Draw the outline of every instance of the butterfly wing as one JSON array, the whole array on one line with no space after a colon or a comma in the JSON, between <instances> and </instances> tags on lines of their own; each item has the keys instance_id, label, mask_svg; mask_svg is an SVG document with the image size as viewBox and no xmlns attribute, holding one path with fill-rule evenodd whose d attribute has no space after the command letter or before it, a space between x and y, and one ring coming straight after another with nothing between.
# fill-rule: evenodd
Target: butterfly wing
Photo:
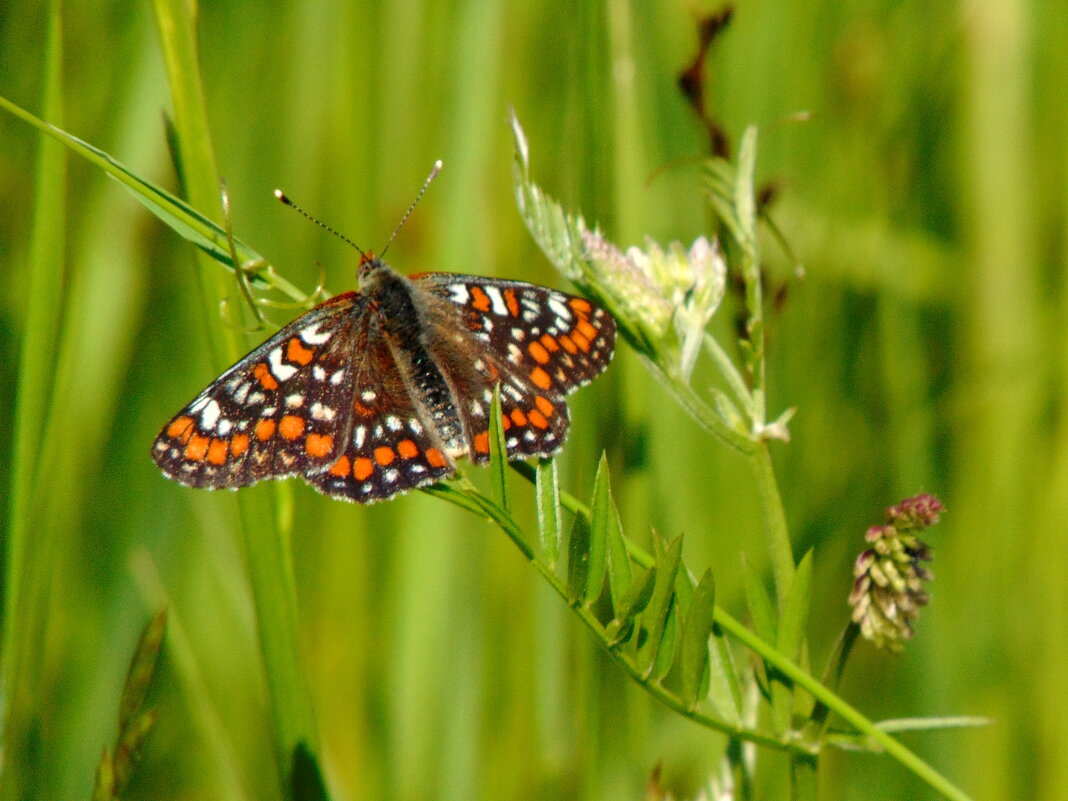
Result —
<instances>
[{"instance_id":1,"label":"butterfly wing","mask_svg":"<svg viewBox=\"0 0 1068 801\"><path fill-rule=\"evenodd\" d=\"M319 470L329 465L329 413L336 412L336 384L331 382L344 347L345 333L364 302L358 294L351 292L333 298L302 315L237 362L197 396L164 427L153 444L151 455L165 475L185 485L204 488L236 488L251 485L260 480Z\"/></svg>"},{"instance_id":2,"label":"butterfly wing","mask_svg":"<svg viewBox=\"0 0 1068 801\"><path fill-rule=\"evenodd\" d=\"M437 432L428 427L426 410L417 407L376 312L372 311L362 317L361 328L353 335L349 366L351 378L346 381L348 421L337 429L341 449L337 458L326 470L306 476L306 480L322 493L340 499L369 503L388 498L395 494L429 484L451 474L455 469Z\"/></svg>"},{"instance_id":3,"label":"butterfly wing","mask_svg":"<svg viewBox=\"0 0 1068 801\"><path fill-rule=\"evenodd\" d=\"M501 384L502 418L508 455L515 458L552 455L562 446L570 422L564 398L604 370L612 357L616 326L611 316L585 299L533 284L445 273L427 273L412 277L418 287L426 291L425 312L432 330L446 332L428 345L445 375L452 384L474 462L488 461L488 412L494 384Z\"/></svg>"}]
</instances>

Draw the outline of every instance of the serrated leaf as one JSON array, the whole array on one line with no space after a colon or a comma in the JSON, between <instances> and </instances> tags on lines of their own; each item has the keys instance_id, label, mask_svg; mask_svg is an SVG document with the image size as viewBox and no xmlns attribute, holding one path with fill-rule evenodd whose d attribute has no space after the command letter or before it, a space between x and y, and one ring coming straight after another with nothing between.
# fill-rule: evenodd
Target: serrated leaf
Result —
<instances>
[{"instance_id":1,"label":"serrated leaf","mask_svg":"<svg viewBox=\"0 0 1068 801\"><path fill-rule=\"evenodd\" d=\"M640 673L647 677L652 675L665 638L665 629L672 604L676 579L681 559L682 537L678 537L669 544L666 549L661 550L661 541L654 531L654 546L656 558L656 575L652 596L642 616L642 624L646 631L646 642L639 651L637 663ZM668 656L673 658L673 652Z\"/></svg>"},{"instance_id":2,"label":"serrated leaf","mask_svg":"<svg viewBox=\"0 0 1068 801\"><path fill-rule=\"evenodd\" d=\"M44 133L52 137L123 185L141 203L152 213L181 236L230 269L234 269L225 231L187 203L158 186L140 177L112 156L59 128L41 120L5 98L0 97L0 106ZM235 239L235 248L241 263L265 263L265 259L245 243ZM254 274L249 274L249 283L262 288L269 286L264 277Z\"/></svg>"},{"instance_id":3,"label":"serrated leaf","mask_svg":"<svg viewBox=\"0 0 1068 801\"><path fill-rule=\"evenodd\" d=\"M709 686L708 697L721 717L737 726L742 725L742 695L729 645L723 631L718 626L712 625L712 645L709 652Z\"/></svg>"},{"instance_id":4,"label":"serrated leaf","mask_svg":"<svg viewBox=\"0 0 1068 801\"><path fill-rule=\"evenodd\" d=\"M715 584L711 569L707 569L695 588L686 616L682 632L680 672L681 686L680 697L686 706L691 707L695 705L704 682L709 660L709 640L714 618Z\"/></svg>"},{"instance_id":5,"label":"serrated leaf","mask_svg":"<svg viewBox=\"0 0 1068 801\"><path fill-rule=\"evenodd\" d=\"M555 459L539 459L536 469L535 485L538 519L539 537L544 559L551 569L555 570L559 554L562 525L558 474Z\"/></svg>"},{"instance_id":6,"label":"serrated leaf","mask_svg":"<svg viewBox=\"0 0 1068 801\"><path fill-rule=\"evenodd\" d=\"M632 584L632 571L617 509L611 495L610 479L606 456L602 454L595 480L593 498L591 506L591 527L594 538L602 538L606 544L606 551L608 578L613 614L618 618L622 599Z\"/></svg>"},{"instance_id":7,"label":"serrated leaf","mask_svg":"<svg viewBox=\"0 0 1068 801\"><path fill-rule=\"evenodd\" d=\"M500 384L494 386L491 401L488 432L491 479L493 490L493 496L496 502L507 514L511 514L511 507L506 472L508 461L501 414L501 407Z\"/></svg>"}]
</instances>

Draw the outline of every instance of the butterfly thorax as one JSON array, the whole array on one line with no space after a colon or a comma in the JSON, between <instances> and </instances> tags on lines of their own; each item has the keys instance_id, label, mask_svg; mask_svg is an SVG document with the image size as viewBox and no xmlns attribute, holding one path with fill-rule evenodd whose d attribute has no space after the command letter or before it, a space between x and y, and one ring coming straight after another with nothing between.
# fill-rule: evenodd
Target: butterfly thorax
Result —
<instances>
[{"instance_id":1,"label":"butterfly thorax","mask_svg":"<svg viewBox=\"0 0 1068 801\"><path fill-rule=\"evenodd\" d=\"M432 353L433 345L426 338L431 326L427 325L428 299L411 280L398 273L381 259L372 258L360 266L361 290L369 299L376 314L380 330L385 336L395 359L405 367L407 389L412 399L430 418L447 452L459 455L464 452L463 433L454 403L452 389Z\"/></svg>"}]
</instances>

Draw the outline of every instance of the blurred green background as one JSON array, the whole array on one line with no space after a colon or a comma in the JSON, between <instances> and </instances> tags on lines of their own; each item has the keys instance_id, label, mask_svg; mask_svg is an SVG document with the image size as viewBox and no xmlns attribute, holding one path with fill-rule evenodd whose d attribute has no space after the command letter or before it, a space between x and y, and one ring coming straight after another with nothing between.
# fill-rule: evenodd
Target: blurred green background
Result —
<instances>
[{"instance_id":1,"label":"blurred green background","mask_svg":"<svg viewBox=\"0 0 1068 801\"><path fill-rule=\"evenodd\" d=\"M47 375L48 393L29 410L46 423L23 441L38 459L23 510L29 525L18 686L5 688L12 711L0 798L87 799L100 750L112 742L123 675L140 625L164 601L172 616L151 700L160 715L128 792L129 798L279 798L264 681L238 527L239 506L260 510L244 519L292 518L302 657L313 696L324 770L335 799L640 799L654 765L677 798L694 797L716 766L722 739L665 712L617 672L504 536L487 524L419 493L366 509L328 501L298 482L209 495L164 481L147 455L158 427L235 357L265 336L236 334L215 309L220 296L240 307L237 285L216 266L199 275L193 250L102 173L71 157L66 179L38 168L42 136L6 114L0 117L0 409L0 484L9 534L21 348L51 338L26 330L31 263L53 259L55 347L30 354L21 370ZM742 2L708 62L709 107L735 140L750 122L761 127L757 177L779 187L772 213L806 267L803 281L771 241L765 246L770 285L787 293L769 319L771 413L796 405L792 442L773 449L797 555L814 546L818 557L809 644L818 666L847 618L852 559L884 506L922 490L939 494L949 510L936 530L933 597L905 654L895 657L858 645L842 693L872 718L964 714L992 716L989 728L905 737L907 743L977 799L1068 797L1068 756L1064 755L1068 502L1068 296L1065 279L1068 17L1061 2L765 2ZM533 178L623 244L693 238L709 230L697 163L708 143L675 83L696 50L696 17L720 7L689 2L234 2L203 3L198 24L203 84L217 167L231 191L234 232L309 292L323 267L332 293L354 286L355 254L272 199L276 185L368 249L380 249L436 158L446 167L389 251L398 269L470 272L562 285L525 231L512 200L511 106L531 142ZM565 487L587 494L600 450L608 448L623 520L632 535L686 533L686 564L716 569L720 604L741 614L739 555L766 564L751 477L739 460L692 426L623 346L609 374L572 400L573 429L561 464ZM177 190L163 120L173 107L151 3L64 3L61 127L114 155L138 173ZM48 5L25 1L0 4L0 94L44 116ZM932 798L931 791L889 759L829 752L821 762L823 798ZM760 798L786 792L782 757L760 752ZM32 239L35 206L47 216ZM715 329L729 337L731 308ZM277 325L294 312L268 310Z\"/></svg>"}]
</instances>

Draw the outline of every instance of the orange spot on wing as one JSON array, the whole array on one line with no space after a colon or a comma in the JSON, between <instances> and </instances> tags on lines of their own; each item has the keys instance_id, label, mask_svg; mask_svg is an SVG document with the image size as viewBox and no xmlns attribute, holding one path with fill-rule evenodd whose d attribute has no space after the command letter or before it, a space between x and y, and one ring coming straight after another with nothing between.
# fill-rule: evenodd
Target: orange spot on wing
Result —
<instances>
[{"instance_id":1,"label":"orange spot on wing","mask_svg":"<svg viewBox=\"0 0 1068 801\"><path fill-rule=\"evenodd\" d=\"M284 438L291 440L295 439L303 434L305 427L305 422L303 418L295 415L286 415L280 420L279 431Z\"/></svg>"},{"instance_id":2,"label":"orange spot on wing","mask_svg":"<svg viewBox=\"0 0 1068 801\"><path fill-rule=\"evenodd\" d=\"M511 411L510 417L516 426L523 426L527 424L527 417L520 408L516 408Z\"/></svg>"},{"instance_id":3,"label":"orange spot on wing","mask_svg":"<svg viewBox=\"0 0 1068 801\"><path fill-rule=\"evenodd\" d=\"M559 350L560 346L557 341L552 335L545 333L540 339L541 344L550 352L555 352Z\"/></svg>"},{"instance_id":4,"label":"orange spot on wing","mask_svg":"<svg viewBox=\"0 0 1068 801\"><path fill-rule=\"evenodd\" d=\"M569 300L569 305L578 313L583 316L588 315L592 308L592 306L587 300L580 298L574 297Z\"/></svg>"},{"instance_id":5,"label":"orange spot on wing","mask_svg":"<svg viewBox=\"0 0 1068 801\"><path fill-rule=\"evenodd\" d=\"M226 462L229 442L225 440L213 439L211 442L207 452L206 461L212 464L218 465L222 465Z\"/></svg>"},{"instance_id":6,"label":"orange spot on wing","mask_svg":"<svg viewBox=\"0 0 1068 801\"><path fill-rule=\"evenodd\" d=\"M249 441L248 434L240 433L234 435L231 441L231 445L230 449L232 457L237 457L244 453L248 449Z\"/></svg>"},{"instance_id":7,"label":"orange spot on wing","mask_svg":"<svg viewBox=\"0 0 1068 801\"><path fill-rule=\"evenodd\" d=\"M374 471L374 465L370 459L366 457L360 457L355 460L352 468L354 477L359 481L363 481L370 477Z\"/></svg>"},{"instance_id":8,"label":"orange spot on wing","mask_svg":"<svg viewBox=\"0 0 1068 801\"><path fill-rule=\"evenodd\" d=\"M347 475L351 468L351 464L349 458L343 454L330 468L328 472L333 475L338 476L343 476Z\"/></svg>"},{"instance_id":9,"label":"orange spot on wing","mask_svg":"<svg viewBox=\"0 0 1068 801\"><path fill-rule=\"evenodd\" d=\"M287 347L287 359L291 362L302 365L307 365L312 359L314 355L314 351L306 347L298 337L294 337L289 340Z\"/></svg>"},{"instance_id":10,"label":"orange spot on wing","mask_svg":"<svg viewBox=\"0 0 1068 801\"><path fill-rule=\"evenodd\" d=\"M270 391L278 388L278 382L271 373L267 364L261 362L253 369L253 374L263 388Z\"/></svg>"},{"instance_id":11,"label":"orange spot on wing","mask_svg":"<svg viewBox=\"0 0 1068 801\"><path fill-rule=\"evenodd\" d=\"M550 376L545 370L540 367L535 367L530 374L531 381L538 387L542 389L549 389L552 384Z\"/></svg>"},{"instance_id":12,"label":"orange spot on wing","mask_svg":"<svg viewBox=\"0 0 1068 801\"><path fill-rule=\"evenodd\" d=\"M503 294L509 313L514 317L519 316L519 305L514 290L506 289Z\"/></svg>"},{"instance_id":13,"label":"orange spot on wing","mask_svg":"<svg viewBox=\"0 0 1068 801\"><path fill-rule=\"evenodd\" d=\"M576 329L589 340L596 340L599 331L590 323L585 319L579 319L576 325Z\"/></svg>"},{"instance_id":14,"label":"orange spot on wing","mask_svg":"<svg viewBox=\"0 0 1068 801\"><path fill-rule=\"evenodd\" d=\"M528 413L528 417L531 423L536 427L540 429L545 429L549 427L549 424L546 418L538 410L534 409Z\"/></svg>"},{"instance_id":15,"label":"orange spot on wing","mask_svg":"<svg viewBox=\"0 0 1068 801\"><path fill-rule=\"evenodd\" d=\"M447 462L440 450L436 448L429 448L426 452L426 460L433 468L441 468L446 466Z\"/></svg>"},{"instance_id":16,"label":"orange spot on wing","mask_svg":"<svg viewBox=\"0 0 1068 801\"><path fill-rule=\"evenodd\" d=\"M386 466L392 463L395 459L396 455L392 448L385 446L379 446L373 451L374 458L377 463L382 466Z\"/></svg>"},{"instance_id":17,"label":"orange spot on wing","mask_svg":"<svg viewBox=\"0 0 1068 801\"><path fill-rule=\"evenodd\" d=\"M533 358L540 364L546 364L550 359L550 355L544 346L535 340L528 345L528 351Z\"/></svg>"},{"instance_id":18,"label":"orange spot on wing","mask_svg":"<svg viewBox=\"0 0 1068 801\"><path fill-rule=\"evenodd\" d=\"M578 331L573 331L572 336L573 340L583 352L588 352L590 348L590 340Z\"/></svg>"},{"instance_id":19,"label":"orange spot on wing","mask_svg":"<svg viewBox=\"0 0 1068 801\"><path fill-rule=\"evenodd\" d=\"M540 395L535 397L535 404L541 412L543 414L547 417L552 416L555 412L555 406L549 400Z\"/></svg>"},{"instance_id":20,"label":"orange spot on wing","mask_svg":"<svg viewBox=\"0 0 1068 801\"><path fill-rule=\"evenodd\" d=\"M260 441L265 441L269 439L274 435L276 428L276 424L274 420L270 419L260 419L256 425L255 434Z\"/></svg>"},{"instance_id":21,"label":"orange spot on wing","mask_svg":"<svg viewBox=\"0 0 1068 801\"><path fill-rule=\"evenodd\" d=\"M183 416L176 419L169 424L166 431L166 435L171 438L178 438L184 445L194 433L194 423L193 419L187 416Z\"/></svg>"},{"instance_id":22,"label":"orange spot on wing","mask_svg":"<svg viewBox=\"0 0 1068 801\"><path fill-rule=\"evenodd\" d=\"M471 305L476 309L483 312L488 312L491 307L491 301L485 292L479 286L473 286L470 290L472 301Z\"/></svg>"},{"instance_id":23,"label":"orange spot on wing","mask_svg":"<svg viewBox=\"0 0 1068 801\"><path fill-rule=\"evenodd\" d=\"M210 438L198 434L194 434L189 438L184 451L184 459L191 461L198 461L204 458L208 450L210 443Z\"/></svg>"},{"instance_id":24,"label":"orange spot on wing","mask_svg":"<svg viewBox=\"0 0 1068 801\"><path fill-rule=\"evenodd\" d=\"M410 439L403 439L397 445L397 450L401 457L405 459L411 459L419 454L419 449L415 442Z\"/></svg>"},{"instance_id":25,"label":"orange spot on wing","mask_svg":"<svg viewBox=\"0 0 1068 801\"><path fill-rule=\"evenodd\" d=\"M367 418L373 417L375 414L374 410L364 405L359 400L353 400L353 408L357 415Z\"/></svg>"},{"instance_id":26,"label":"orange spot on wing","mask_svg":"<svg viewBox=\"0 0 1068 801\"><path fill-rule=\"evenodd\" d=\"M311 457L321 458L327 456L331 452L333 445L333 436L328 434L324 434L310 433L305 440L305 450Z\"/></svg>"},{"instance_id":27,"label":"orange spot on wing","mask_svg":"<svg viewBox=\"0 0 1068 801\"><path fill-rule=\"evenodd\" d=\"M488 431L484 431L474 437L472 445L477 453L486 454L489 452L489 444Z\"/></svg>"},{"instance_id":28,"label":"orange spot on wing","mask_svg":"<svg viewBox=\"0 0 1068 801\"><path fill-rule=\"evenodd\" d=\"M573 354L577 353L578 348L574 342L567 334L559 336L559 342L568 353Z\"/></svg>"}]
</instances>

